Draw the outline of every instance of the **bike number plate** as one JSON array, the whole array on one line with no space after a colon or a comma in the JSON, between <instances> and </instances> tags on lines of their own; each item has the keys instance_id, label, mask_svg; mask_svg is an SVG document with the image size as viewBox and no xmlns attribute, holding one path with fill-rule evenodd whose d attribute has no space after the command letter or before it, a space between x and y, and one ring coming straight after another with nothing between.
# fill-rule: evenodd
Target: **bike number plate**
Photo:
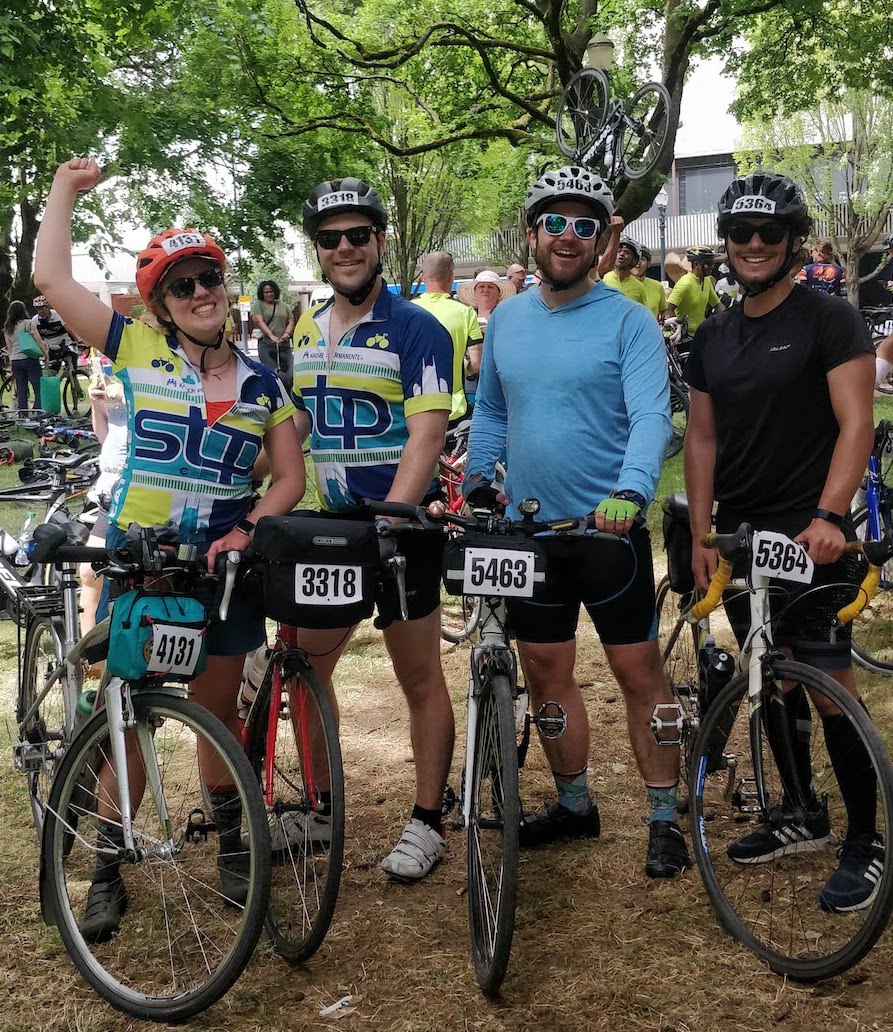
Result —
<instances>
[{"instance_id":1,"label":"bike number plate","mask_svg":"<svg viewBox=\"0 0 893 1032\"><path fill-rule=\"evenodd\" d=\"M363 601L361 566L335 565L295 564L295 602L316 606L341 606L357 603Z\"/></svg>"},{"instance_id":2,"label":"bike number plate","mask_svg":"<svg viewBox=\"0 0 893 1032\"><path fill-rule=\"evenodd\" d=\"M152 626L151 650L147 663L148 672L171 673L189 676L194 673L202 651L201 647L202 629L177 626L155 622Z\"/></svg>"},{"instance_id":3,"label":"bike number plate","mask_svg":"<svg viewBox=\"0 0 893 1032\"><path fill-rule=\"evenodd\" d=\"M753 552L752 575L797 582L808 584L812 583L815 565L804 548L783 534L767 531L759 531L754 534L753 543Z\"/></svg>"},{"instance_id":4,"label":"bike number plate","mask_svg":"<svg viewBox=\"0 0 893 1032\"><path fill-rule=\"evenodd\" d=\"M464 552L463 595L500 596L530 598L534 592L535 553L503 549L468 547Z\"/></svg>"}]
</instances>

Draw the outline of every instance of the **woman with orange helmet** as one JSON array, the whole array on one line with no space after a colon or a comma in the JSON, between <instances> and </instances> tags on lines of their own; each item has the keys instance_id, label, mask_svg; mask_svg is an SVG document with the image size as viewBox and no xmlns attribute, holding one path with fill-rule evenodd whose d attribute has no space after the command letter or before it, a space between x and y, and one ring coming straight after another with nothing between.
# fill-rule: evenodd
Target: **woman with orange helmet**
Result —
<instances>
[{"instance_id":1,"label":"woman with orange helmet","mask_svg":"<svg viewBox=\"0 0 893 1032\"><path fill-rule=\"evenodd\" d=\"M64 321L80 338L107 356L123 385L128 414L128 448L124 468L112 496L107 545L119 545L131 521L143 526L174 524L180 541L206 551L210 569L219 551L246 550L259 517L288 513L304 493L304 469L290 398L274 374L223 341L228 305L224 282L226 255L212 237L192 229L170 229L154 237L137 258L136 280L139 291L163 332L117 314L72 277L70 222L76 194L96 188L103 174L94 159L73 158L57 169L38 237L34 280ZM226 623L213 622L207 630L208 660L205 672L190 683L190 694L233 730L238 730L236 700L245 654L265 641L264 614L236 591ZM118 930L128 903L120 868L99 851L81 934L100 942ZM236 797L218 760L201 756L201 767L215 813ZM247 894L243 856L219 857L222 894L237 903ZM255 505L252 493L252 468L263 447L274 475L272 486ZM101 833L113 841L123 835L111 812L106 827L100 822ZM140 798L140 785L131 783L133 798Z\"/></svg>"}]
</instances>

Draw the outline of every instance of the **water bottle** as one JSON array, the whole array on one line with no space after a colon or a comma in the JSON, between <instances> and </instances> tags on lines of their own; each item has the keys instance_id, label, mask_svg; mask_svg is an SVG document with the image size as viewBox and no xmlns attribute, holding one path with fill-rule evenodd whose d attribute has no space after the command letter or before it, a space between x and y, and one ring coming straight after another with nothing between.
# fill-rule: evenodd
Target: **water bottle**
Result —
<instances>
[{"instance_id":1,"label":"water bottle","mask_svg":"<svg viewBox=\"0 0 893 1032\"><path fill-rule=\"evenodd\" d=\"M16 566L24 567L28 565L30 560L30 554L33 549L33 545L32 538L35 519L35 513L31 512L27 516L19 536L18 543L18 548L15 554L13 561Z\"/></svg>"},{"instance_id":2,"label":"water bottle","mask_svg":"<svg viewBox=\"0 0 893 1032\"><path fill-rule=\"evenodd\" d=\"M707 635L698 653L699 669L699 681L701 701L701 714L702 718L722 690L729 682L734 673L734 660L726 651L717 647L713 635Z\"/></svg>"},{"instance_id":3,"label":"water bottle","mask_svg":"<svg viewBox=\"0 0 893 1032\"><path fill-rule=\"evenodd\" d=\"M237 700L238 714L240 720L245 721L266 673L273 650L265 644L260 646L246 662L245 669Z\"/></svg>"},{"instance_id":4,"label":"water bottle","mask_svg":"<svg viewBox=\"0 0 893 1032\"><path fill-rule=\"evenodd\" d=\"M98 691L90 689L81 693L78 698L75 711L74 728L74 732L76 735L78 731L94 713Z\"/></svg>"}]
</instances>

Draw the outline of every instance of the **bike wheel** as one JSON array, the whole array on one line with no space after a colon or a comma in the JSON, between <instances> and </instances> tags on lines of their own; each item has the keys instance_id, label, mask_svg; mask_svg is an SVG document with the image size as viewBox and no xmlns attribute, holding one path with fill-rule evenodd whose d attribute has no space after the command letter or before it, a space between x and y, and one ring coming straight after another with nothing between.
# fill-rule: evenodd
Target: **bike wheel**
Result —
<instances>
[{"instance_id":1,"label":"bike wheel","mask_svg":"<svg viewBox=\"0 0 893 1032\"><path fill-rule=\"evenodd\" d=\"M230 988L247 965L263 927L269 892L270 841L256 779L241 746L219 720L195 703L171 694L149 692L132 694L134 729L127 734L131 787L138 806L132 822L137 856L121 858L120 871L128 902L117 933L98 941L88 941L78 926L98 860L100 810L114 828L118 790L114 782L105 711L95 714L79 733L60 766L47 811L42 860L48 906L70 956L83 976L111 1005L138 1018L162 1022L180 1022L211 1006ZM227 771L217 783L231 785L224 840L205 802L197 752L201 750L204 768ZM243 904L222 891L218 860L248 882ZM61 815L77 814L76 828ZM140 781L148 785L140 798Z\"/></svg>"},{"instance_id":2,"label":"bike wheel","mask_svg":"<svg viewBox=\"0 0 893 1032\"><path fill-rule=\"evenodd\" d=\"M455 596L442 591L441 596L441 635L444 640L455 644L469 639L477 629L480 622L482 607L482 599L477 596Z\"/></svg>"},{"instance_id":3,"label":"bike wheel","mask_svg":"<svg viewBox=\"0 0 893 1032\"><path fill-rule=\"evenodd\" d=\"M854 769L876 782L876 832L887 842L893 816L893 771L876 729L860 704L824 673L795 662L777 661L764 679L762 695L752 715L747 699L747 673L735 677L705 714L695 747L689 793L691 834L699 869L714 909L727 930L777 972L806 983L844 972L867 954L886 926L893 904L893 868L885 863L874 893L861 909L830 913L820 906L820 895L838 864L836 845L843 845L850 824L835 765L851 785ZM743 838L761 829L771 831L781 848L773 855L736 862L726 852L734 846L741 855ZM826 728L831 728L837 743L833 762L826 743ZM839 723L824 723L819 713L830 709ZM719 753L726 757L717 770L710 758ZM783 695L781 682L792 682L794 689ZM765 786L765 803L758 801L758 785Z\"/></svg>"},{"instance_id":4,"label":"bike wheel","mask_svg":"<svg viewBox=\"0 0 893 1032\"><path fill-rule=\"evenodd\" d=\"M486 995L498 992L507 968L514 929L518 882L520 809L518 785L518 756L512 695L508 679L500 675L492 678L482 689L478 702L471 785L465 787L470 793L470 809L467 833L467 860L469 923L472 958L478 983Z\"/></svg>"},{"instance_id":5,"label":"bike wheel","mask_svg":"<svg viewBox=\"0 0 893 1032\"><path fill-rule=\"evenodd\" d=\"M620 160L624 175L631 180L643 178L656 168L666 149L669 127L670 95L662 84L651 82L641 87L624 107L623 136L620 151Z\"/></svg>"},{"instance_id":6,"label":"bike wheel","mask_svg":"<svg viewBox=\"0 0 893 1032\"><path fill-rule=\"evenodd\" d=\"M893 672L893 562L887 562L881 568L881 578L876 595L865 609L852 623L852 656L861 667L874 673L887 674ZM863 507L852 517L857 540L869 540L867 509ZM893 528L882 526L882 531L886 532Z\"/></svg>"},{"instance_id":7,"label":"bike wheel","mask_svg":"<svg viewBox=\"0 0 893 1032\"><path fill-rule=\"evenodd\" d=\"M266 927L277 953L293 962L306 960L319 948L329 928L337 902L343 862L344 838L344 779L337 724L329 695L305 659L293 652L275 653L258 696L261 705L254 707L249 718L249 758L265 792L273 858L270 899ZM281 676L282 696L272 740L269 733L269 708L275 676ZM265 783L265 773L272 761L272 783ZM282 673L273 674L276 663ZM273 756L267 756L272 743Z\"/></svg>"},{"instance_id":8,"label":"bike wheel","mask_svg":"<svg viewBox=\"0 0 893 1032\"><path fill-rule=\"evenodd\" d=\"M89 374L84 370L78 368L69 375L64 376L62 380L62 401L64 410L67 416L76 417L88 413L90 408L89 383Z\"/></svg>"},{"instance_id":9,"label":"bike wheel","mask_svg":"<svg viewBox=\"0 0 893 1032\"><path fill-rule=\"evenodd\" d=\"M607 76L599 69L582 69L573 76L563 91L556 116L556 138L559 148L565 156L578 160L591 144L601 129L606 117L609 92Z\"/></svg>"},{"instance_id":10,"label":"bike wheel","mask_svg":"<svg viewBox=\"0 0 893 1032\"><path fill-rule=\"evenodd\" d=\"M54 775L67 744L69 721L66 713L65 694L61 678L55 681L38 704L38 699L44 691L49 676L61 661L62 645L49 619L38 619L30 622L26 631L16 712L19 725L19 741L25 750L29 797L35 829L39 840L42 834L45 812ZM30 719L24 718L37 704Z\"/></svg>"},{"instance_id":11,"label":"bike wheel","mask_svg":"<svg viewBox=\"0 0 893 1032\"><path fill-rule=\"evenodd\" d=\"M671 381L670 388L670 398L672 434L665 453L665 459L671 458L679 453L683 449L689 410L689 393L684 387Z\"/></svg>"},{"instance_id":12,"label":"bike wheel","mask_svg":"<svg viewBox=\"0 0 893 1032\"><path fill-rule=\"evenodd\" d=\"M674 701L680 708L683 718L687 720L697 720L699 716L699 683L697 649L697 627L686 622L676 632L676 626L680 616L692 604L692 593L680 594L673 591L668 577L664 576L659 583L656 592L656 608L658 631L658 640L666 675L670 685ZM683 777L687 777L695 734L689 733L683 736Z\"/></svg>"},{"instance_id":13,"label":"bike wheel","mask_svg":"<svg viewBox=\"0 0 893 1032\"><path fill-rule=\"evenodd\" d=\"M13 376L11 372L0 381L0 408L12 410L15 405L15 388Z\"/></svg>"}]
</instances>

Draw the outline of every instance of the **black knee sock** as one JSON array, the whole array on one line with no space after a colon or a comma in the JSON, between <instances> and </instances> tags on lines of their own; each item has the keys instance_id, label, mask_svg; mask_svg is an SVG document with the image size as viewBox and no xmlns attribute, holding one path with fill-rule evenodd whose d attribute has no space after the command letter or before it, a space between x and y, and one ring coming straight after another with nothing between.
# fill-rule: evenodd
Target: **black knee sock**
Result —
<instances>
[{"instance_id":1,"label":"black knee sock","mask_svg":"<svg viewBox=\"0 0 893 1032\"><path fill-rule=\"evenodd\" d=\"M443 818L441 809L425 809L416 803L413 808L411 818L419 820L442 835L443 822Z\"/></svg>"},{"instance_id":2,"label":"black knee sock","mask_svg":"<svg viewBox=\"0 0 893 1032\"><path fill-rule=\"evenodd\" d=\"M811 795L812 772L811 767L811 748L812 716L807 694L801 685L797 685L793 690L785 694L785 702L792 734L792 751L794 764L801 787Z\"/></svg>"},{"instance_id":3,"label":"black knee sock","mask_svg":"<svg viewBox=\"0 0 893 1032\"><path fill-rule=\"evenodd\" d=\"M242 827L242 807L238 794L234 792L209 792L209 796L213 810L214 821L217 827L219 843L219 851L221 855L243 852L241 835Z\"/></svg>"},{"instance_id":4,"label":"black knee sock","mask_svg":"<svg viewBox=\"0 0 893 1032\"><path fill-rule=\"evenodd\" d=\"M114 881L120 879L120 863L117 853L113 855L103 850L121 850L124 846L124 837L122 824L99 819L97 830L97 846L98 850L95 870L93 878L94 883Z\"/></svg>"},{"instance_id":5,"label":"black knee sock","mask_svg":"<svg viewBox=\"0 0 893 1032\"><path fill-rule=\"evenodd\" d=\"M840 714L830 717L822 717L826 745L847 811L849 825L846 838L851 839L863 834L875 834L876 828L877 791L876 775L866 748L848 717Z\"/></svg>"}]
</instances>

